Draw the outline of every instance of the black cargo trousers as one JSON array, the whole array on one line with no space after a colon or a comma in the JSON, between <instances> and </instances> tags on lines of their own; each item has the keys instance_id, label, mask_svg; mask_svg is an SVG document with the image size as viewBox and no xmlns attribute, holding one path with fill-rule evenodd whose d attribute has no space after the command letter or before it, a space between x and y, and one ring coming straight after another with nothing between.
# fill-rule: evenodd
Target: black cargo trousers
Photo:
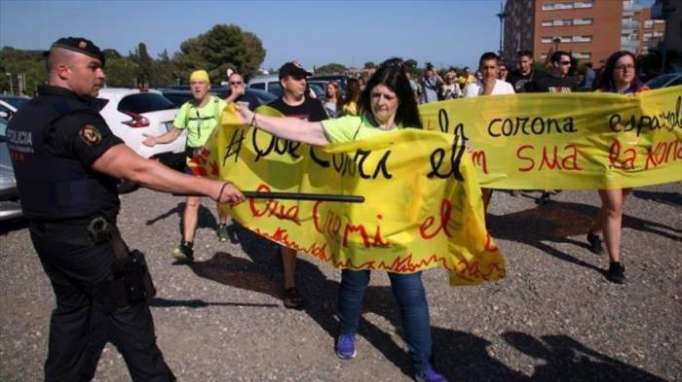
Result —
<instances>
[{"instance_id":1,"label":"black cargo trousers","mask_svg":"<svg viewBox=\"0 0 682 382\"><path fill-rule=\"evenodd\" d=\"M109 286L113 278L112 271L113 254L111 241L96 243L88 232L87 223L68 222L31 222L29 226L32 241L46 273L52 284L56 299L56 307L51 314L48 355L45 365L45 381L90 381L94 376L97 364L106 343L110 342L115 345L124 358L133 381L175 381L174 377L157 346L153 320L147 303L143 301L121 308L114 307Z\"/></svg>"}]
</instances>

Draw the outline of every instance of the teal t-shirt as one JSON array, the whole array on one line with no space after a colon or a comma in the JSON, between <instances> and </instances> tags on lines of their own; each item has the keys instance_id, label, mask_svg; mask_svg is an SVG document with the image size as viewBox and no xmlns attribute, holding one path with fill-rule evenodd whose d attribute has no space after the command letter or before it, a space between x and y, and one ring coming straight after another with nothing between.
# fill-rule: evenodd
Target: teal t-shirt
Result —
<instances>
[{"instance_id":1,"label":"teal t-shirt","mask_svg":"<svg viewBox=\"0 0 682 382\"><path fill-rule=\"evenodd\" d=\"M196 107L193 103L193 101L189 101L182 105L174 121L174 126L179 129L187 129L187 145L191 147L199 147L204 145L211 134L220 121L221 114L226 105L225 101L215 96L211 96L209 102L202 107Z\"/></svg>"},{"instance_id":2,"label":"teal t-shirt","mask_svg":"<svg viewBox=\"0 0 682 382\"><path fill-rule=\"evenodd\" d=\"M336 119L329 119L321 122L326 136L330 143L342 143L349 142L370 137L375 135L384 133L392 130L386 130L380 129L374 126L363 116L346 116ZM399 130L402 126L395 127Z\"/></svg>"}]
</instances>

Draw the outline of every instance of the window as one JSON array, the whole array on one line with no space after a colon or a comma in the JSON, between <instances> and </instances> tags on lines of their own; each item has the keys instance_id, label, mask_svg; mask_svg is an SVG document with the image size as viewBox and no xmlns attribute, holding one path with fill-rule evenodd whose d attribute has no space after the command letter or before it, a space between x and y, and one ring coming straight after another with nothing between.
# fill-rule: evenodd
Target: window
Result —
<instances>
[{"instance_id":1,"label":"window","mask_svg":"<svg viewBox=\"0 0 682 382\"><path fill-rule=\"evenodd\" d=\"M117 110L123 112L130 112L138 114L163 110L175 109L176 107L169 99L157 93L137 93L125 97L120 101Z\"/></svg>"},{"instance_id":2,"label":"window","mask_svg":"<svg viewBox=\"0 0 682 382\"><path fill-rule=\"evenodd\" d=\"M577 19L573 19L573 25L590 25L593 23L593 19L591 18L575 18Z\"/></svg>"},{"instance_id":3,"label":"window","mask_svg":"<svg viewBox=\"0 0 682 382\"><path fill-rule=\"evenodd\" d=\"M550 27L553 26L553 21L551 20L544 20L546 21L542 21L541 25L546 27Z\"/></svg>"},{"instance_id":4,"label":"window","mask_svg":"<svg viewBox=\"0 0 682 382\"><path fill-rule=\"evenodd\" d=\"M573 52L572 56L577 59L586 60L590 60L591 58L591 53L589 52Z\"/></svg>"},{"instance_id":5,"label":"window","mask_svg":"<svg viewBox=\"0 0 682 382\"><path fill-rule=\"evenodd\" d=\"M644 23L644 28L652 28L654 23L653 24L653 20L646 20Z\"/></svg>"},{"instance_id":6,"label":"window","mask_svg":"<svg viewBox=\"0 0 682 382\"><path fill-rule=\"evenodd\" d=\"M249 84L249 88L259 89L261 90L265 90L265 83L255 83L250 85Z\"/></svg>"},{"instance_id":7,"label":"window","mask_svg":"<svg viewBox=\"0 0 682 382\"><path fill-rule=\"evenodd\" d=\"M572 4L574 8L578 9L583 8L591 8L593 7L593 3L590 1L577 1Z\"/></svg>"},{"instance_id":8,"label":"window","mask_svg":"<svg viewBox=\"0 0 682 382\"><path fill-rule=\"evenodd\" d=\"M560 2L558 3L549 3L543 4L542 9L543 10L547 11L552 10L559 10L572 9L574 5L572 4L574 3L564 3Z\"/></svg>"},{"instance_id":9,"label":"window","mask_svg":"<svg viewBox=\"0 0 682 382\"><path fill-rule=\"evenodd\" d=\"M591 35L588 35L584 36L573 36L572 41L573 42L583 43L592 41L592 37Z\"/></svg>"}]
</instances>

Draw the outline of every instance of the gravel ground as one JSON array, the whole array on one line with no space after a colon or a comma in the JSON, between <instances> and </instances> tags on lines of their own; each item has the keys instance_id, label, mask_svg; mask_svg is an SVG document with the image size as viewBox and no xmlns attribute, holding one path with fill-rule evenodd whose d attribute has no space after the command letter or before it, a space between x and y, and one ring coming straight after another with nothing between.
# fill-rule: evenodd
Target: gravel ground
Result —
<instances>
[{"instance_id":1,"label":"gravel ground","mask_svg":"<svg viewBox=\"0 0 682 382\"><path fill-rule=\"evenodd\" d=\"M631 381L682 380L682 183L639 189L627 200L623 232L623 255L628 283L616 286L603 279L608 257L595 255L588 251L584 236L599 203L595 192L562 192L548 205L540 207L533 202L538 193L525 193L516 198L500 191L493 196L488 225L508 261L508 277L500 282L479 287L449 288L445 271L433 270L423 274L430 304L436 366L452 381L568 380ZM152 306L159 344L173 372L182 381L411 381L410 365L399 327L399 320L386 275L376 271L367 294L358 345L358 358L344 362L334 356L333 343L337 322L334 311L340 272L305 255L300 259L297 273L301 291L309 303L304 311L285 310L280 301L281 266L272 246L245 232L240 237L245 245L219 243L215 236L215 208L205 201L196 241L197 262L191 266L173 264L170 253L178 241L183 199L142 189L123 196L119 225L128 244L145 252L159 293ZM25 223L0 224L0 381L40 381L46 355L49 315L54 303L53 293L31 244ZM128 381L130 376L118 352L108 344L99 363L96 381Z\"/></svg>"}]
</instances>

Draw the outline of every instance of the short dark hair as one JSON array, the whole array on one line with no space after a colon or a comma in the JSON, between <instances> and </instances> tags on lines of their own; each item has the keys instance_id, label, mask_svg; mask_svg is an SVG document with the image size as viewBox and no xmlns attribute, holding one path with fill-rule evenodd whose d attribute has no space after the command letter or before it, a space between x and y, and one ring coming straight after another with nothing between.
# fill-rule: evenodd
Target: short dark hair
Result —
<instances>
[{"instance_id":1,"label":"short dark hair","mask_svg":"<svg viewBox=\"0 0 682 382\"><path fill-rule=\"evenodd\" d=\"M561 61L561 57L565 55L571 58L571 56L568 52L559 50L552 53L550 60L552 63Z\"/></svg>"},{"instance_id":2,"label":"short dark hair","mask_svg":"<svg viewBox=\"0 0 682 382\"><path fill-rule=\"evenodd\" d=\"M422 124L419 115L416 99L409 80L406 73L409 68L405 64L401 58L392 58L383 62L376 71L369 79L366 86L361 95L359 105L360 109L360 113L367 116L371 116L371 91L378 85L384 85L396 93L399 103L395 118L396 124L401 124L405 127L422 129Z\"/></svg>"},{"instance_id":3,"label":"short dark hair","mask_svg":"<svg viewBox=\"0 0 682 382\"><path fill-rule=\"evenodd\" d=\"M517 57L528 57L532 59L533 59L533 54L531 50L522 50L517 53Z\"/></svg>"},{"instance_id":4,"label":"short dark hair","mask_svg":"<svg viewBox=\"0 0 682 382\"><path fill-rule=\"evenodd\" d=\"M486 61L491 60L495 60L499 62L500 60L499 56L496 53L492 52L486 52L482 54L479 60L479 67L482 66L483 62Z\"/></svg>"}]
</instances>

